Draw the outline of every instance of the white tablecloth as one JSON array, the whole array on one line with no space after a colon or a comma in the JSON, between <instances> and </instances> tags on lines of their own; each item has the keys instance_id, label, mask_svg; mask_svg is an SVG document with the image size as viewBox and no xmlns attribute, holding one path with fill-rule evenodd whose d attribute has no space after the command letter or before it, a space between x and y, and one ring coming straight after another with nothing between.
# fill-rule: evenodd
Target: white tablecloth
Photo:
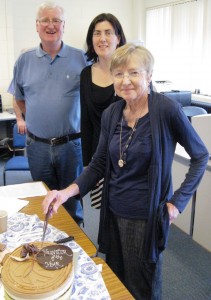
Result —
<instances>
[{"instance_id":1,"label":"white tablecloth","mask_svg":"<svg viewBox=\"0 0 211 300\"><path fill-rule=\"evenodd\" d=\"M87 299L98 300L106 300L111 299L102 277L99 266L97 266L81 247L74 241L70 241L65 243L65 245L70 247L73 252L78 252L78 261L73 285L72 292L70 299L73 300L83 300ZM6 233L0 234L0 242L6 244L8 249L11 251L24 243L30 243L36 241L41 241L43 225L43 221L40 220L37 215L28 215L21 213L17 213L10 217L8 221L8 229ZM59 230L49 224L47 229L45 241L53 242L53 241L67 237L66 233ZM3 288L0 282L0 299L2 299L3 292Z\"/></svg>"}]
</instances>

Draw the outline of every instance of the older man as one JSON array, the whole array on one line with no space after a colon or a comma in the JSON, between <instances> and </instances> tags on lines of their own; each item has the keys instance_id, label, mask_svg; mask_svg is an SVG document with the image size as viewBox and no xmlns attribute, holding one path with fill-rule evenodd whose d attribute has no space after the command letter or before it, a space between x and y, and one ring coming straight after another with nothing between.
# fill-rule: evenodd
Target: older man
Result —
<instances>
[{"instance_id":1,"label":"older man","mask_svg":"<svg viewBox=\"0 0 211 300\"><path fill-rule=\"evenodd\" d=\"M15 97L18 105L25 114L26 125L28 130L27 143L27 152L33 180L45 182L50 189L59 189L67 187L82 171L82 161L80 131L80 105L79 84L81 71L86 65L84 54L81 50L65 45L62 40L65 24L63 8L52 2L46 2L40 6L37 13L36 26L41 42L39 46L23 53L18 59L14 68L15 92ZM68 201L64 206L77 223L83 222L83 211L79 197Z\"/></svg>"}]
</instances>

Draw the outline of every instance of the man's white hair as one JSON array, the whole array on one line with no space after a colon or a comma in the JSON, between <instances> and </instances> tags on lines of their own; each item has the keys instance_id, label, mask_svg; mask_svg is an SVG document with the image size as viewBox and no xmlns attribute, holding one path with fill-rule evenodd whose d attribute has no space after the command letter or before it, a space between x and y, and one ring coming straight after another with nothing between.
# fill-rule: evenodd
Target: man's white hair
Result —
<instances>
[{"instance_id":1,"label":"man's white hair","mask_svg":"<svg viewBox=\"0 0 211 300\"><path fill-rule=\"evenodd\" d=\"M63 18L64 21L64 12L63 8L59 5L52 1L46 1L44 2L38 7L36 19L38 20L39 19L41 14L43 10L48 9L55 9L55 8L59 10L60 10L61 14Z\"/></svg>"}]
</instances>

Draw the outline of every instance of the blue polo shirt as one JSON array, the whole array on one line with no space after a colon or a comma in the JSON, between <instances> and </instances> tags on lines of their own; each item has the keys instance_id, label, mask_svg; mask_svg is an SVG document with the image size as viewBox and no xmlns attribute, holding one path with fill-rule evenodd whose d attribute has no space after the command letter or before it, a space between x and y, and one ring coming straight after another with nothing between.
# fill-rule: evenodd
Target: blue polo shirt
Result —
<instances>
[{"instance_id":1,"label":"blue polo shirt","mask_svg":"<svg viewBox=\"0 0 211 300\"><path fill-rule=\"evenodd\" d=\"M15 93L14 80L12 79L8 88L7 91L9 93L12 95L16 94Z\"/></svg>"},{"instance_id":2,"label":"blue polo shirt","mask_svg":"<svg viewBox=\"0 0 211 300\"><path fill-rule=\"evenodd\" d=\"M71 133L80 132L80 97L79 93L80 83L80 74L82 70L86 65L86 60L83 51L63 44L60 51L53 60L40 46L36 48L30 49L22 54L17 61L14 68L15 90L15 96L16 100L25 100L26 110L26 124L29 131L35 135L42 138L48 138L59 137Z\"/></svg>"}]
</instances>

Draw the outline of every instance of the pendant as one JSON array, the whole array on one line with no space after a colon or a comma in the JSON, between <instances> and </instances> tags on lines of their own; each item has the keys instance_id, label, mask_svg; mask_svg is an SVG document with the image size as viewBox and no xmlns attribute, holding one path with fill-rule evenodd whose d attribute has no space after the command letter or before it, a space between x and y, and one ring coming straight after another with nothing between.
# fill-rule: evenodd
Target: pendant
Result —
<instances>
[{"instance_id":1,"label":"pendant","mask_svg":"<svg viewBox=\"0 0 211 300\"><path fill-rule=\"evenodd\" d=\"M121 159L119 159L118 162L119 167L121 167L121 169L124 165L124 161Z\"/></svg>"}]
</instances>

